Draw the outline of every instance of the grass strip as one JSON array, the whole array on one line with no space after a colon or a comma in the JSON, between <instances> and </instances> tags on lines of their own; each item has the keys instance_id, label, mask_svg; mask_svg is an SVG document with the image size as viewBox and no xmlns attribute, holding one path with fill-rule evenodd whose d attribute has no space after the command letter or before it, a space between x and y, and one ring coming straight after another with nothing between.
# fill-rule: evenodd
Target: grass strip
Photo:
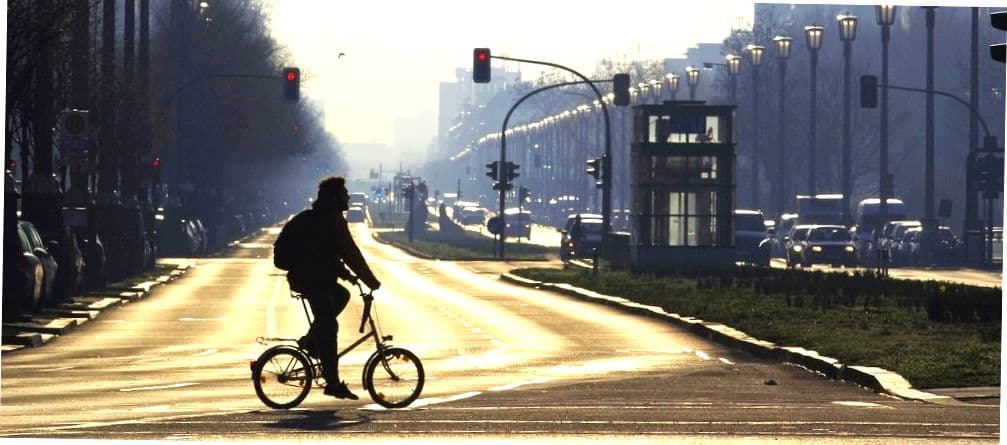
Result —
<instances>
[{"instance_id":1,"label":"grass strip","mask_svg":"<svg viewBox=\"0 0 1007 445\"><path fill-rule=\"evenodd\" d=\"M467 230L464 237L447 237L436 231L428 231L425 235L415 237L411 244L405 231L392 231L390 232L377 232L377 236L387 242L408 247L420 253L442 260L494 260L494 240L480 235ZM556 255L556 249L542 246L527 244L508 243L506 247L506 256L508 260L544 260Z\"/></svg>"},{"instance_id":2,"label":"grass strip","mask_svg":"<svg viewBox=\"0 0 1007 445\"><path fill-rule=\"evenodd\" d=\"M625 272L607 272L594 279L584 270L528 268L514 270L514 275L545 282L562 282L608 295L619 296L641 303L659 306L670 312L726 324L758 338L784 346L800 346L837 359L848 365L876 366L899 373L918 388L954 387L1000 385L1001 322L936 322L929 319L925 308L900 305L893 297L873 297L862 305L827 304L825 300L806 292L799 292L788 295L759 293L751 281L731 280L729 285L721 286L717 280L712 287L695 278L632 274Z\"/></svg>"}]
</instances>

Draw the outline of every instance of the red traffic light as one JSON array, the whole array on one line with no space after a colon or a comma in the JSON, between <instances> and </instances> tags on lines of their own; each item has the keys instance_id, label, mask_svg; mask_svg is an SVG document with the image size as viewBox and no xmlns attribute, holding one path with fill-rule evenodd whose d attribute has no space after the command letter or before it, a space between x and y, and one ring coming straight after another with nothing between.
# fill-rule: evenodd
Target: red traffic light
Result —
<instances>
[{"instance_id":1,"label":"red traffic light","mask_svg":"<svg viewBox=\"0 0 1007 445\"><path fill-rule=\"evenodd\" d=\"M161 164L160 158L154 158L151 162L150 164L152 168L159 168Z\"/></svg>"},{"instance_id":2,"label":"red traffic light","mask_svg":"<svg viewBox=\"0 0 1007 445\"><path fill-rule=\"evenodd\" d=\"M296 81L297 79L297 73L293 71L288 71L286 74L286 80L289 81Z\"/></svg>"},{"instance_id":3,"label":"red traffic light","mask_svg":"<svg viewBox=\"0 0 1007 445\"><path fill-rule=\"evenodd\" d=\"M491 74L491 67L490 63L491 55L489 48L475 48L473 54L473 81L476 83L486 83L490 82Z\"/></svg>"}]
</instances>

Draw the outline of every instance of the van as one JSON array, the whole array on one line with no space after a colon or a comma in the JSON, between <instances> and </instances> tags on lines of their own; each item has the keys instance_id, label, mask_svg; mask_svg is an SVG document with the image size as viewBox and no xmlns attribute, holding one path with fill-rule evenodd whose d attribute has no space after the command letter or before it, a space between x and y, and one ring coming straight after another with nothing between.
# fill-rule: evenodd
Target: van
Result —
<instances>
[{"instance_id":1,"label":"van","mask_svg":"<svg viewBox=\"0 0 1007 445\"><path fill-rule=\"evenodd\" d=\"M871 258L875 250L872 243L873 233L880 225L880 198L869 198L861 201L858 205L856 215L856 224L851 231L856 245L856 249L860 254L862 260ZM907 219L907 212L906 207L902 200L897 198L887 198L887 216L889 221Z\"/></svg>"}]
</instances>

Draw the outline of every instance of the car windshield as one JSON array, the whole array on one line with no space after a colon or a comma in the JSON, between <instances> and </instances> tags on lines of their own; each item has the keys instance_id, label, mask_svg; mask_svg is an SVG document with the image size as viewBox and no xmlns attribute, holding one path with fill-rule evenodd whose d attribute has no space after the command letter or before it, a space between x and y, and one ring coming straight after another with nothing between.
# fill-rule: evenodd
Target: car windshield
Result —
<instances>
[{"instance_id":1,"label":"car windshield","mask_svg":"<svg viewBox=\"0 0 1007 445\"><path fill-rule=\"evenodd\" d=\"M804 228L806 229L799 229L795 230L791 238L792 240L797 241L802 241L806 239L807 237L808 229Z\"/></svg>"},{"instance_id":2,"label":"car windshield","mask_svg":"<svg viewBox=\"0 0 1007 445\"><path fill-rule=\"evenodd\" d=\"M820 241L824 242L845 241L851 241L852 239L847 229L843 227L818 227L811 231L808 237L808 241Z\"/></svg>"}]
</instances>

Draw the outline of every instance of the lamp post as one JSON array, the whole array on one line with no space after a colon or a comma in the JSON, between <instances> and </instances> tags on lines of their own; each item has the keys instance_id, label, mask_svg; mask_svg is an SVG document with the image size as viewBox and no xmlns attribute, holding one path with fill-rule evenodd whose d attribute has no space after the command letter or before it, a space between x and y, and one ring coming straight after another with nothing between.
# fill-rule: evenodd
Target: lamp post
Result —
<instances>
[{"instance_id":1,"label":"lamp post","mask_svg":"<svg viewBox=\"0 0 1007 445\"><path fill-rule=\"evenodd\" d=\"M679 80L679 76L675 74L671 73L666 75L666 79L668 83L668 89L670 96L670 100L675 101L677 95Z\"/></svg>"},{"instance_id":2,"label":"lamp post","mask_svg":"<svg viewBox=\"0 0 1007 445\"><path fill-rule=\"evenodd\" d=\"M850 164L851 160L850 147L850 63L852 42L856 36L857 17L846 13L837 16L837 21L839 25L840 38L844 45L843 56L844 54L843 111L842 150L843 167L842 174L842 220L844 225L848 226L852 224L849 199L851 191Z\"/></svg>"},{"instance_id":3,"label":"lamp post","mask_svg":"<svg viewBox=\"0 0 1007 445\"><path fill-rule=\"evenodd\" d=\"M753 68L752 72L753 80L752 126L752 185L751 189L752 195L751 203L753 209L759 209L759 166L758 127L759 83L759 67L761 66L765 48L763 46L750 44L746 48L750 58L750 62Z\"/></svg>"},{"instance_id":4,"label":"lamp post","mask_svg":"<svg viewBox=\"0 0 1007 445\"><path fill-rule=\"evenodd\" d=\"M780 69L779 100L777 166L777 171L778 179L773 183L777 184L775 196L776 198L776 208L777 212L782 214L786 207L786 189L785 158L785 116L784 112L785 108L786 76L786 62L790 55L792 38L784 36L776 36L773 40Z\"/></svg>"},{"instance_id":5,"label":"lamp post","mask_svg":"<svg viewBox=\"0 0 1007 445\"><path fill-rule=\"evenodd\" d=\"M730 101L735 105L737 101L737 76L740 72L741 60L739 56L733 54L729 54L725 56L729 74L730 78Z\"/></svg>"},{"instance_id":6,"label":"lamp post","mask_svg":"<svg viewBox=\"0 0 1007 445\"><path fill-rule=\"evenodd\" d=\"M805 31L807 46L810 52L811 71L810 80L810 100L809 153L808 193L813 196L816 192L817 186L816 182L817 174L816 150L817 136L816 132L817 118L817 75L818 51L821 46L823 31L823 27L815 25L805 27Z\"/></svg>"},{"instance_id":7,"label":"lamp post","mask_svg":"<svg viewBox=\"0 0 1007 445\"><path fill-rule=\"evenodd\" d=\"M695 89L698 84L699 76L699 70L691 66L685 67L685 69L690 90L690 100L695 100Z\"/></svg>"},{"instance_id":8,"label":"lamp post","mask_svg":"<svg viewBox=\"0 0 1007 445\"><path fill-rule=\"evenodd\" d=\"M887 203L889 192L888 167L888 57L890 34L890 27L894 22L896 6L892 5L876 5L876 22L882 29L882 69L880 108L881 119L880 123L879 186L879 217L879 228L888 222L888 212Z\"/></svg>"},{"instance_id":9,"label":"lamp post","mask_svg":"<svg viewBox=\"0 0 1007 445\"><path fill-rule=\"evenodd\" d=\"M935 11L936 7L932 6L924 7L927 30L926 69L926 155L925 178L925 218L922 222L922 229L923 245L925 249L923 257L928 260L932 259L938 230L934 206L935 193L934 174L934 95L933 91L934 85L934 37Z\"/></svg>"}]
</instances>

